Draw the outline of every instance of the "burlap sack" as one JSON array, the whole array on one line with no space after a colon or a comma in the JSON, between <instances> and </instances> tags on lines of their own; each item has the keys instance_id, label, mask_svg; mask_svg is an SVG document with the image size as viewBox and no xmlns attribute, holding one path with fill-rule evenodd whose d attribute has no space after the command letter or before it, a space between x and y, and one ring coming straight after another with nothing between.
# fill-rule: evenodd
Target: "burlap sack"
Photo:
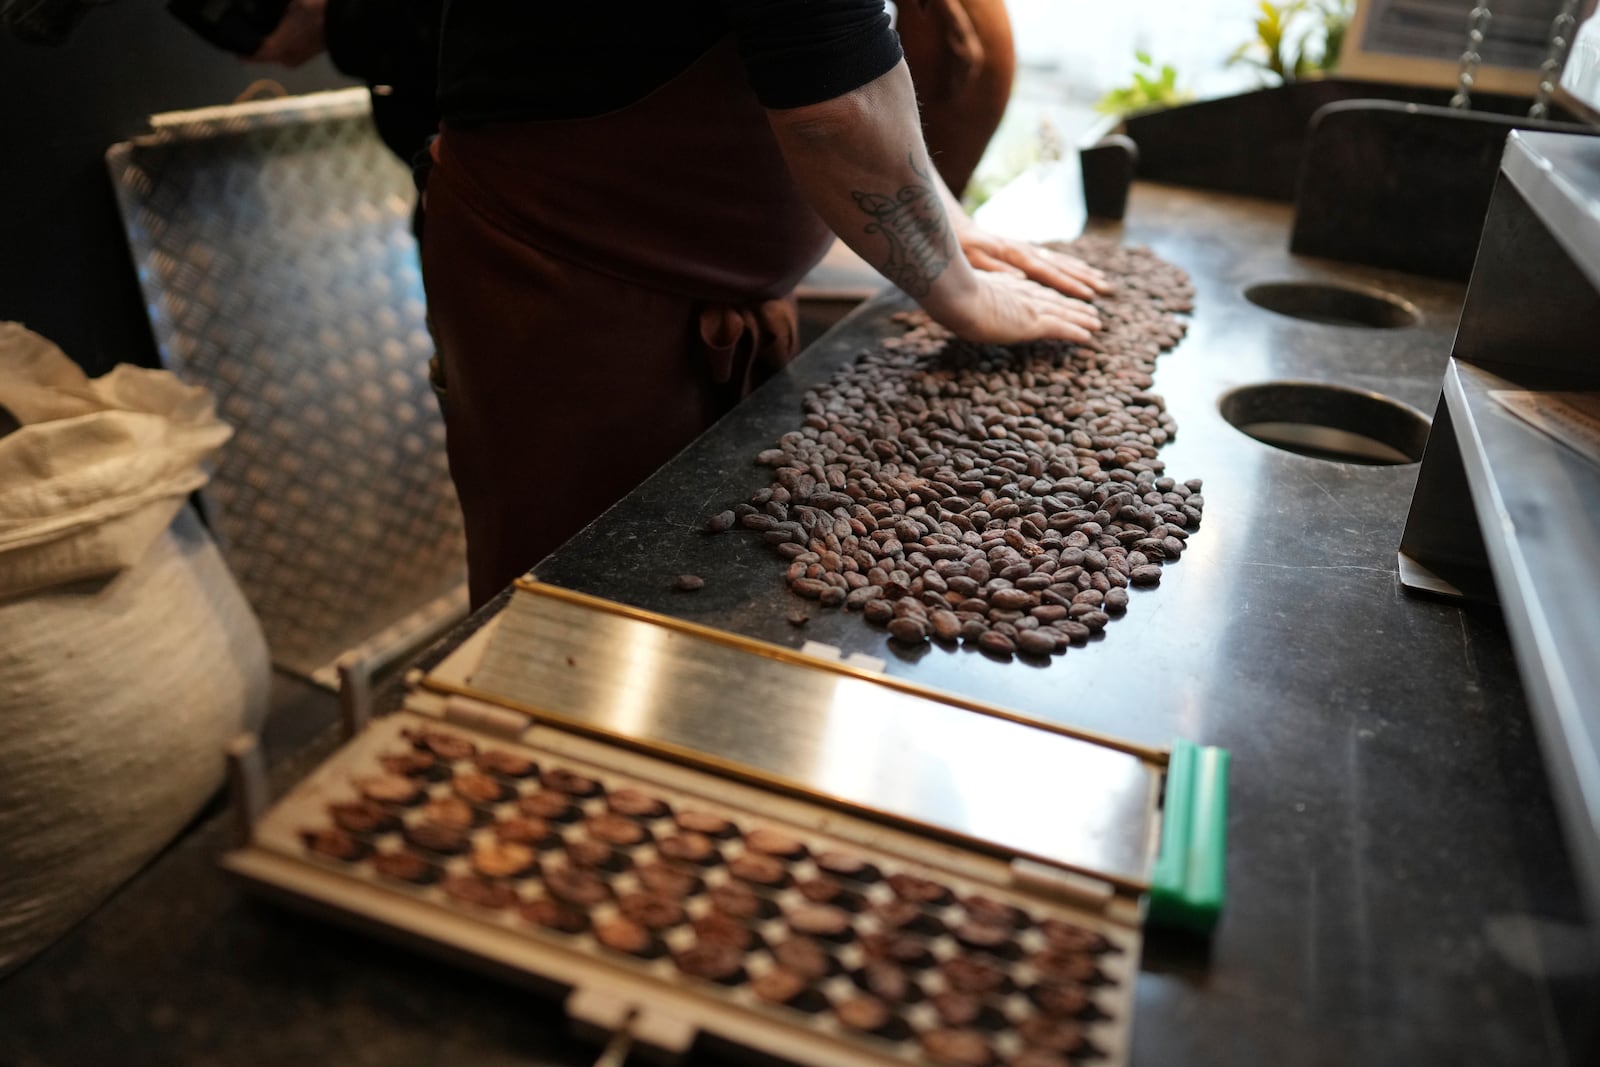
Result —
<instances>
[{"instance_id":1,"label":"burlap sack","mask_svg":"<svg viewBox=\"0 0 1600 1067\"><path fill-rule=\"evenodd\" d=\"M53 344L15 323L0 323L0 402L23 426L0 440L0 598L79 579L109 575L138 561L149 544L166 528L188 493L206 482L202 463L228 439L232 431L217 418L206 390L184 385L168 372L121 365L100 379L91 380Z\"/></svg>"},{"instance_id":2,"label":"burlap sack","mask_svg":"<svg viewBox=\"0 0 1600 1067\"><path fill-rule=\"evenodd\" d=\"M54 346L14 324L0 324L0 402L23 426L0 440L0 974L19 964L83 916L179 832L221 784L226 739L263 719L270 680L267 651L259 626L216 548L184 501L206 479L201 465L229 435L204 390L184 386L168 373L126 367L91 382Z\"/></svg>"}]
</instances>

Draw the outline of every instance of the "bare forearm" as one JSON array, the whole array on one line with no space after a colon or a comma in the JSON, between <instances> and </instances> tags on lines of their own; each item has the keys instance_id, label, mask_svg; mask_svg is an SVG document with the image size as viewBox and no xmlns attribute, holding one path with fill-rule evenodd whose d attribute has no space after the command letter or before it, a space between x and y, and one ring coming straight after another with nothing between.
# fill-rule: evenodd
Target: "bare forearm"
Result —
<instances>
[{"instance_id":1,"label":"bare forearm","mask_svg":"<svg viewBox=\"0 0 1600 1067\"><path fill-rule=\"evenodd\" d=\"M1003 344L1047 338L1085 342L1100 323L1092 308L1032 279L1036 273L1004 260L1032 256L1007 250L1007 243L988 237L971 224L931 165L923 141L910 75L904 63L859 89L822 104L768 113L789 168L812 205L850 247L923 306L935 319L967 340ZM973 254L985 259L985 271L973 270Z\"/></svg>"},{"instance_id":2,"label":"bare forearm","mask_svg":"<svg viewBox=\"0 0 1600 1067\"><path fill-rule=\"evenodd\" d=\"M858 90L818 105L770 112L772 125L791 171L810 202L843 240L877 270L935 314L956 312L976 282L956 237L949 205L954 203L931 164L923 142L910 78L904 63Z\"/></svg>"}]
</instances>

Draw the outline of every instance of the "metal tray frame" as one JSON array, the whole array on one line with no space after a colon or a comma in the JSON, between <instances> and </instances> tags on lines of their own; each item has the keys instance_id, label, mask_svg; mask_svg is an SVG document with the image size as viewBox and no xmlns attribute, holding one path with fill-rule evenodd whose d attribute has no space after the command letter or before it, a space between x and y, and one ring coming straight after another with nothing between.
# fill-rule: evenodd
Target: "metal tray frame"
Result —
<instances>
[{"instance_id":1,"label":"metal tray frame","mask_svg":"<svg viewBox=\"0 0 1600 1067\"><path fill-rule=\"evenodd\" d=\"M221 414L236 429L203 496L210 527L260 619L276 665L331 686L334 660L354 647L371 663L422 641L465 614L464 536L444 454L442 421L427 381L431 352L411 221L411 177L374 135L366 91L348 90L156 116L153 133L113 146L106 155L161 359L170 370L215 392ZM385 648L363 647L381 632Z\"/></svg>"}]
</instances>

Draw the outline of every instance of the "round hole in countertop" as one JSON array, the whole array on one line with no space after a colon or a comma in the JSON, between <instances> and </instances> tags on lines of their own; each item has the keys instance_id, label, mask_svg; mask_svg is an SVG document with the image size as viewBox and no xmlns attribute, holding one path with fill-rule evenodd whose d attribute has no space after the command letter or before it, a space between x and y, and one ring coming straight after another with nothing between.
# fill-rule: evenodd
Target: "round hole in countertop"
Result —
<instances>
[{"instance_id":1,"label":"round hole in countertop","mask_svg":"<svg viewBox=\"0 0 1600 1067\"><path fill-rule=\"evenodd\" d=\"M1373 465L1395 465L1419 462L1431 428L1431 421L1418 410L1380 394L1319 382L1282 381L1245 386L1226 392L1219 400L1219 411L1230 424L1257 441L1304 456L1332 461Z\"/></svg>"},{"instance_id":2,"label":"round hole in countertop","mask_svg":"<svg viewBox=\"0 0 1600 1067\"><path fill-rule=\"evenodd\" d=\"M1244 296L1252 303L1267 310L1304 321L1350 328L1395 329L1414 326L1422 318L1416 308L1398 297L1378 291L1318 282L1274 282L1254 285L1244 290Z\"/></svg>"}]
</instances>

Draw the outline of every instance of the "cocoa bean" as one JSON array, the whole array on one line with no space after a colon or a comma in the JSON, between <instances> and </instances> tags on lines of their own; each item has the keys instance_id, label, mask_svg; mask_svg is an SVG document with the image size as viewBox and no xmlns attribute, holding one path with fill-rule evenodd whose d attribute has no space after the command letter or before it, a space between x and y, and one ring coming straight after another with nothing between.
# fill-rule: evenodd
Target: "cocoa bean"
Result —
<instances>
[{"instance_id":1,"label":"cocoa bean","mask_svg":"<svg viewBox=\"0 0 1600 1067\"><path fill-rule=\"evenodd\" d=\"M892 619L888 625L889 632L894 639L904 644L915 644L924 642L927 638L927 631L924 623L921 619L908 615Z\"/></svg>"},{"instance_id":2,"label":"cocoa bean","mask_svg":"<svg viewBox=\"0 0 1600 1067\"><path fill-rule=\"evenodd\" d=\"M868 621L879 624L888 623L893 617L893 608L890 602L882 599L875 599L867 602L862 609L863 615Z\"/></svg>"},{"instance_id":3,"label":"cocoa bean","mask_svg":"<svg viewBox=\"0 0 1600 1067\"><path fill-rule=\"evenodd\" d=\"M1036 629L1026 629L1018 632L1015 642L1016 648L1021 652L1034 655L1047 656L1055 650L1055 639L1046 632Z\"/></svg>"},{"instance_id":4,"label":"cocoa bean","mask_svg":"<svg viewBox=\"0 0 1600 1067\"><path fill-rule=\"evenodd\" d=\"M809 578L803 578L791 582L791 587L795 593L805 598L815 600L820 598L824 591L830 588L827 583L817 579Z\"/></svg>"},{"instance_id":5,"label":"cocoa bean","mask_svg":"<svg viewBox=\"0 0 1600 1067\"><path fill-rule=\"evenodd\" d=\"M967 596L975 596L981 588L979 583L969 576L953 576L947 579L949 590Z\"/></svg>"},{"instance_id":6,"label":"cocoa bean","mask_svg":"<svg viewBox=\"0 0 1600 1067\"><path fill-rule=\"evenodd\" d=\"M1146 586L1153 586L1160 582L1162 575L1162 568L1157 565L1147 565L1133 568L1129 576L1131 583L1135 585Z\"/></svg>"},{"instance_id":7,"label":"cocoa bean","mask_svg":"<svg viewBox=\"0 0 1600 1067\"><path fill-rule=\"evenodd\" d=\"M999 655L1008 656L1015 652L1016 646L1013 640L997 630L988 630L980 635L977 639L978 646L985 651Z\"/></svg>"},{"instance_id":8,"label":"cocoa bean","mask_svg":"<svg viewBox=\"0 0 1600 1067\"><path fill-rule=\"evenodd\" d=\"M847 610L860 610L871 601L881 598L883 594L882 588L874 585L866 585L851 591L846 597L844 603Z\"/></svg>"},{"instance_id":9,"label":"cocoa bean","mask_svg":"<svg viewBox=\"0 0 1600 1067\"><path fill-rule=\"evenodd\" d=\"M1004 610L1019 610L1033 605L1036 601L1035 595L1019 589L999 589L990 595L989 601L992 606Z\"/></svg>"},{"instance_id":10,"label":"cocoa bean","mask_svg":"<svg viewBox=\"0 0 1600 1067\"><path fill-rule=\"evenodd\" d=\"M929 622L935 636L943 641L953 642L959 639L962 629L962 623L955 613L947 610L934 611L930 616Z\"/></svg>"}]
</instances>

